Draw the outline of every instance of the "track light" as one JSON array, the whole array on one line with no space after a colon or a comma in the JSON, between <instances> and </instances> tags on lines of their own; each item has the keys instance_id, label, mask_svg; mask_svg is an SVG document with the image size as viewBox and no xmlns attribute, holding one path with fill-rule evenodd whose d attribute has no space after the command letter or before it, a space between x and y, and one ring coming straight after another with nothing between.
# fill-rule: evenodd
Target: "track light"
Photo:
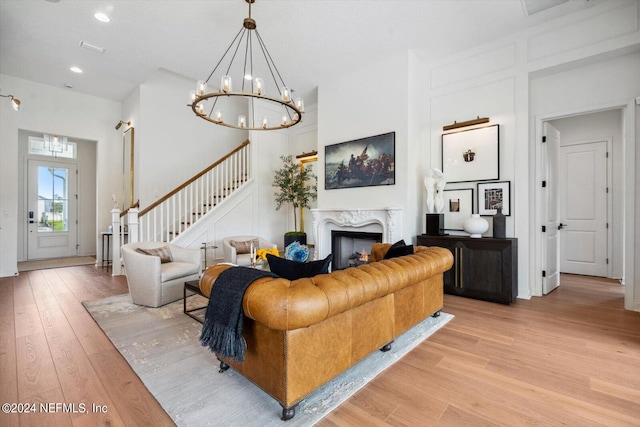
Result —
<instances>
[{"instance_id":1,"label":"track light","mask_svg":"<svg viewBox=\"0 0 640 427\"><path fill-rule=\"evenodd\" d=\"M126 124L128 126L132 125L130 121L125 122L125 121L120 120L115 127L116 130L120 129L120 127L124 124Z\"/></svg>"},{"instance_id":2,"label":"track light","mask_svg":"<svg viewBox=\"0 0 640 427\"><path fill-rule=\"evenodd\" d=\"M11 103L12 107L15 111L19 111L21 107L21 101L13 96L14 95L4 95L0 94L0 97L6 97L11 99Z\"/></svg>"}]
</instances>

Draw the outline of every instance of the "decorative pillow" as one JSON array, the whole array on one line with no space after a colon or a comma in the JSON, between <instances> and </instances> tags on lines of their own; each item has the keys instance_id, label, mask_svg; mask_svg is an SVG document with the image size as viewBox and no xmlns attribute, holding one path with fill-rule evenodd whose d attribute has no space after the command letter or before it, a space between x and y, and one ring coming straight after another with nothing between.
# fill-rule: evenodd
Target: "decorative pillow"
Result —
<instances>
[{"instance_id":1,"label":"decorative pillow","mask_svg":"<svg viewBox=\"0 0 640 427\"><path fill-rule=\"evenodd\" d=\"M412 254L414 253L414 249L413 245L406 245L404 240L400 240L392 245L389 249L385 255L383 259L388 259L401 256Z\"/></svg>"},{"instance_id":2,"label":"decorative pillow","mask_svg":"<svg viewBox=\"0 0 640 427\"><path fill-rule=\"evenodd\" d=\"M228 242L231 246L236 248L236 254L249 254L251 250L251 246L253 243L253 247L256 251L259 247L259 239L251 239L253 240L242 241L238 241L232 240Z\"/></svg>"},{"instance_id":3,"label":"decorative pillow","mask_svg":"<svg viewBox=\"0 0 640 427\"><path fill-rule=\"evenodd\" d=\"M312 277L318 274L329 273L329 267L334 256L330 254L324 259L305 263L301 262L292 261L269 254L266 255L269 266L271 272L283 278L290 280L294 280L307 277Z\"/></svg>"},{"instance_id":4,"label":"decorative pillow","mask_svg":"<svg viewBox=\"0 0 640 427\"><path fill-rule=\"evenodd\" d=\"M143 254L147 255L160 257L161 263L172 262L172 258L170 250L168 246L162 246L164 247L144 249L142 248L137 248L136 251Z\"/></svg>"}]
</instances>

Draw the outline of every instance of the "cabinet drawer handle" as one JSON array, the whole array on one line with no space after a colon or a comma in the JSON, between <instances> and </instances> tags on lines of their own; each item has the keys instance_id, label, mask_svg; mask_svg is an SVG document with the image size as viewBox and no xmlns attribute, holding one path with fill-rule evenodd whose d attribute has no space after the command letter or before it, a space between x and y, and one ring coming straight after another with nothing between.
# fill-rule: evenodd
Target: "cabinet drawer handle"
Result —
<instances>
[{"instance_id":1,"label":"cabinet drawer handle","mask_svg":"<svg viewBox=\"0 0 640 427\"><path fill-rule=\"evenodd\" d=\"M456 265L455 266L455 280L454 287L458 288L459 278L459 264L458 260L459 256L459 248L456 247L455 250L455 260L454 260Z\"/></svg>"},{"instance_id":2,"label":"cabinet drawer handle","mask_svg":"<svg viewBox=\"0 0 640 427\"><path fill-rule=\"evenodd\" d=\"M462 248L459 248L459 269L460 287L463 288L464 286L464 282L463 284L464 279L463 274L463 252Z\"/></svg>"}]
</instances>

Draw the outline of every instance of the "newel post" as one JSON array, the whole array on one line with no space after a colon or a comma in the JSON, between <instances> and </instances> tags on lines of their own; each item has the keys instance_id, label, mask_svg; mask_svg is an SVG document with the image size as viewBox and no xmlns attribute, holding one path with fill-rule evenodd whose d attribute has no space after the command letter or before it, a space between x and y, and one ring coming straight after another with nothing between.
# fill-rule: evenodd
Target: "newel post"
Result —
<instances>
[{"instance_id":1,"label":"newel post","mask_svg":"<svg viewBox=\"0 0 640 427\"><path fill-rule=\"evenodd\" d=\"M127 220L128 226L128 233L129 243L137 243L139 240L139 218L138 214L139 212L138 208L130 208L128 212L128 216Z\"/></svg>"},{"instance_id":2,"label":"newel post","mask_svg":"<svg viewBox=\"0 0 640 427\"><path fill-rule=\"evenodd\" d=\"M111 249L112 271L112 276L121 275L120 250L121 243L120 240L121 233L120 212L120 208L115 208L111 210L112 218L112 242Z\"/></svg>"}]
</instances>

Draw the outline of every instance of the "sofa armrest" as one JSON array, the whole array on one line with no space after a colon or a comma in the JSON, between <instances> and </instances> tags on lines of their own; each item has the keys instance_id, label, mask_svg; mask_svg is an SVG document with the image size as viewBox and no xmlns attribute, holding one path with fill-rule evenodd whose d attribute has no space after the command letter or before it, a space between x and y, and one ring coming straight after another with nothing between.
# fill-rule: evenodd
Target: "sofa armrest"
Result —
<instances>
[{"instance_id":1,"label":"sofa armrest","mask_svg":"<svg viewBox=\"0 0 640 427\"><path fill-rule=\"evenodd\" d=\"M227 242L223 242L223 251L225 263L226 262L234 264L237 264L237 252L236 248L232 246Z\"/></svg>"},{"instance_id":2,"label":"sofa armrest","mask_svg":"<svg viewBox=\"0 0 640 427\"><path fill-rule=\"evenodd\" d=\"M134 249L123 247L122 251L126 275L129 288L132 297L137 296L136 300L141 300L147 302L145 305L158 306L161 299L160 281L161 279L161 263L159 257L138 253Z\"/></svg>"}]
</instances>

